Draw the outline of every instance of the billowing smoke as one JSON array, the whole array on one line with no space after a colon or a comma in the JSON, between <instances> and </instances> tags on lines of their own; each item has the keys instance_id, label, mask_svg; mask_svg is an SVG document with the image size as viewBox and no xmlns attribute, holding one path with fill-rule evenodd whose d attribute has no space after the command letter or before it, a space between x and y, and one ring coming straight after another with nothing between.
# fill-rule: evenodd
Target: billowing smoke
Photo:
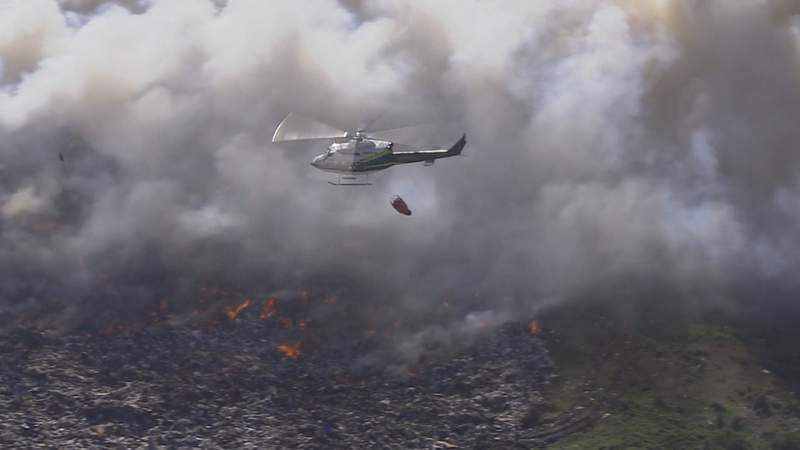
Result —
<instances>
[{"instance_id":1,"label":"billowing smoke","mask_svg":"<svg viewBox=\"0 0 800 450\"><path fill-rule=\"evenodd\" d=\"M473 323L495 323L560 301L645 299L694 307L777 309L791 306L798 287L793 269L800 263L800 123L800 6L790 0L573 0L556 2L451 0L436 1L234 0L0 0L0 305L8 323L24 315L75 326L135 314L163 300L190 305L202 286L219 286L263 294L307 288L359 300L365 315L384 314L387 321L403 318L423 334L469 333ZM438 162L434 167L398 166L377 176L371 188L333 188L307 162L324 149L284 149L269 142L275 126L288 111L351 127L375 119L399 125L430 120L451 123L452 141L465 131L469 142L463 157ZM415 212L409 219L396 214L387 203L393 194L401 194Z\"/></svg>"}]
</instances>

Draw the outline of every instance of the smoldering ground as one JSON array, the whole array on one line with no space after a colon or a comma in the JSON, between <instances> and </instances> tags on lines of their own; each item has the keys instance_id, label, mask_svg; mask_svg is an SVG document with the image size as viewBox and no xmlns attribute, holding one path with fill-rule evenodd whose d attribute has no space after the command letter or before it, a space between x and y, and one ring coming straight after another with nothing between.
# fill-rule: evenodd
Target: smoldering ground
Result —
<instances>
[{"instance_id":1,"label":"smoldering ground","mask_svg":"<svg viewBox=\"0 0 800 450\"><path fill-rule=\"evenodd\" d=\"M402 2L208 0L108 1L6 0L0 3L0 213L0 299L6 323L25 319L69 328L137 315L166 300L175 311L190 310L202 287L215 286L263 296L307 290L348 299L363 319L411 324L406 347L424 338L468 335L475 327L535 313L540 307L566 301L650 301L690 310L709 308L785 311L794 308L798 255L798 154L800 100L800 8L788 0L492 2L470 1ZM404 125L425 119L452 123L452 141L465 131L470 141L463 157L442 161L431 168L397 167L378 175L371 189L333 188L307 162L323 149L284 149L269 142L274 126L290 111L350 127L375 118ZM411 218L399 217L387 203L398 192L415 212Z\"/></svg>"}]
</instances>

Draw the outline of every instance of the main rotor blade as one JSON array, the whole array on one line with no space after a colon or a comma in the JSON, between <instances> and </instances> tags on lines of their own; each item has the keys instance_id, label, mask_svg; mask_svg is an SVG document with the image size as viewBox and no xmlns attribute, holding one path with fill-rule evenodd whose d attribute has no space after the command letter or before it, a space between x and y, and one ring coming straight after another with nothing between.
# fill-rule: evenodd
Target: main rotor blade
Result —
<instances>
[{"instance_id":1,"label":"main rotor blade","mask_svg":"<svg viewBox=\"0 0 800 450\"><path fill-rule=\"evenodd\" d=\"M383 130L371 131L368 132L369 137L394 142L401 142L406 144L422 146L430 144L434 136L438 130L438 126L427 124L423 124Z\"/></svg>"},{"instance_id":2,"label":"main rotor blade","mask_svg":"<svg viewBox=\"0 0 800 450\"><path fill-rule=\"evenodd\" d=\"M271 141L276 143L287 142L315 140L330 140L347 136L347 132L327 124L290 113L278 126Z\"/></svg>"}]
</instances>

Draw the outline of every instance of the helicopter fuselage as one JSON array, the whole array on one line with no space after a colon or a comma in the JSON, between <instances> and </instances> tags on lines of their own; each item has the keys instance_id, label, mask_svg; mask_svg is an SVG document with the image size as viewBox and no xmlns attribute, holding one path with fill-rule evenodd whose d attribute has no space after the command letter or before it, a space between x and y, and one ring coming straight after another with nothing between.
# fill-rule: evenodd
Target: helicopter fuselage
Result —
<instances>
[{"instance_id":1,"label":"helicopter fuselage","mask_svg":"<svg viewBox=\"0 0 800 450\"><path fill-rule=\"evenodd\" d=\"M328 147L328 151L314 158L311 165L321 170L336 173L371 172L387 168L394 164L392 156L392 142L358 137L339 142L335 142Z\"/></svg>"},{"instance_id":2,"label":"helicopter fuselage","mask_svg":"<svg viewBox=\"0 0 800 450\"><path fill-rule=\"evenodd\" d=\"M335 142L328 146L328 151L315 157L311 163L314 167L324 171L342 174L365 173L378 171L386 169L394 165L418 162L432 163L436 159L459 155L465 144L465 138L460 139L451 149L425 149L409 148L409 151L398 151L397 147L393 142L357 136L345 140Z\"/></svg>"}]
</instances>

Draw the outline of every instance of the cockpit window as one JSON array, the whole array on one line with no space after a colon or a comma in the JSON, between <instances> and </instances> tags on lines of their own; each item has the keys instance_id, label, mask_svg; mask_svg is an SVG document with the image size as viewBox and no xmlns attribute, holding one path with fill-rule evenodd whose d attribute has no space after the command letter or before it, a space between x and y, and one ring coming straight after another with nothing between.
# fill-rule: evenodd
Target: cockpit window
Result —
<instances>
[{"instance_id":1,"label":"cockpit window","mask_svg":"<svg viewBox=\"0 0 800 450\"><path fill-rule=\"evenodd\" d=\"M329 149L334 153L339 153L347 155L352 154L356 152L357 148L356 142L351 140L347 142L337 143L330 145Z\"/></svg>"}]
</instances>

